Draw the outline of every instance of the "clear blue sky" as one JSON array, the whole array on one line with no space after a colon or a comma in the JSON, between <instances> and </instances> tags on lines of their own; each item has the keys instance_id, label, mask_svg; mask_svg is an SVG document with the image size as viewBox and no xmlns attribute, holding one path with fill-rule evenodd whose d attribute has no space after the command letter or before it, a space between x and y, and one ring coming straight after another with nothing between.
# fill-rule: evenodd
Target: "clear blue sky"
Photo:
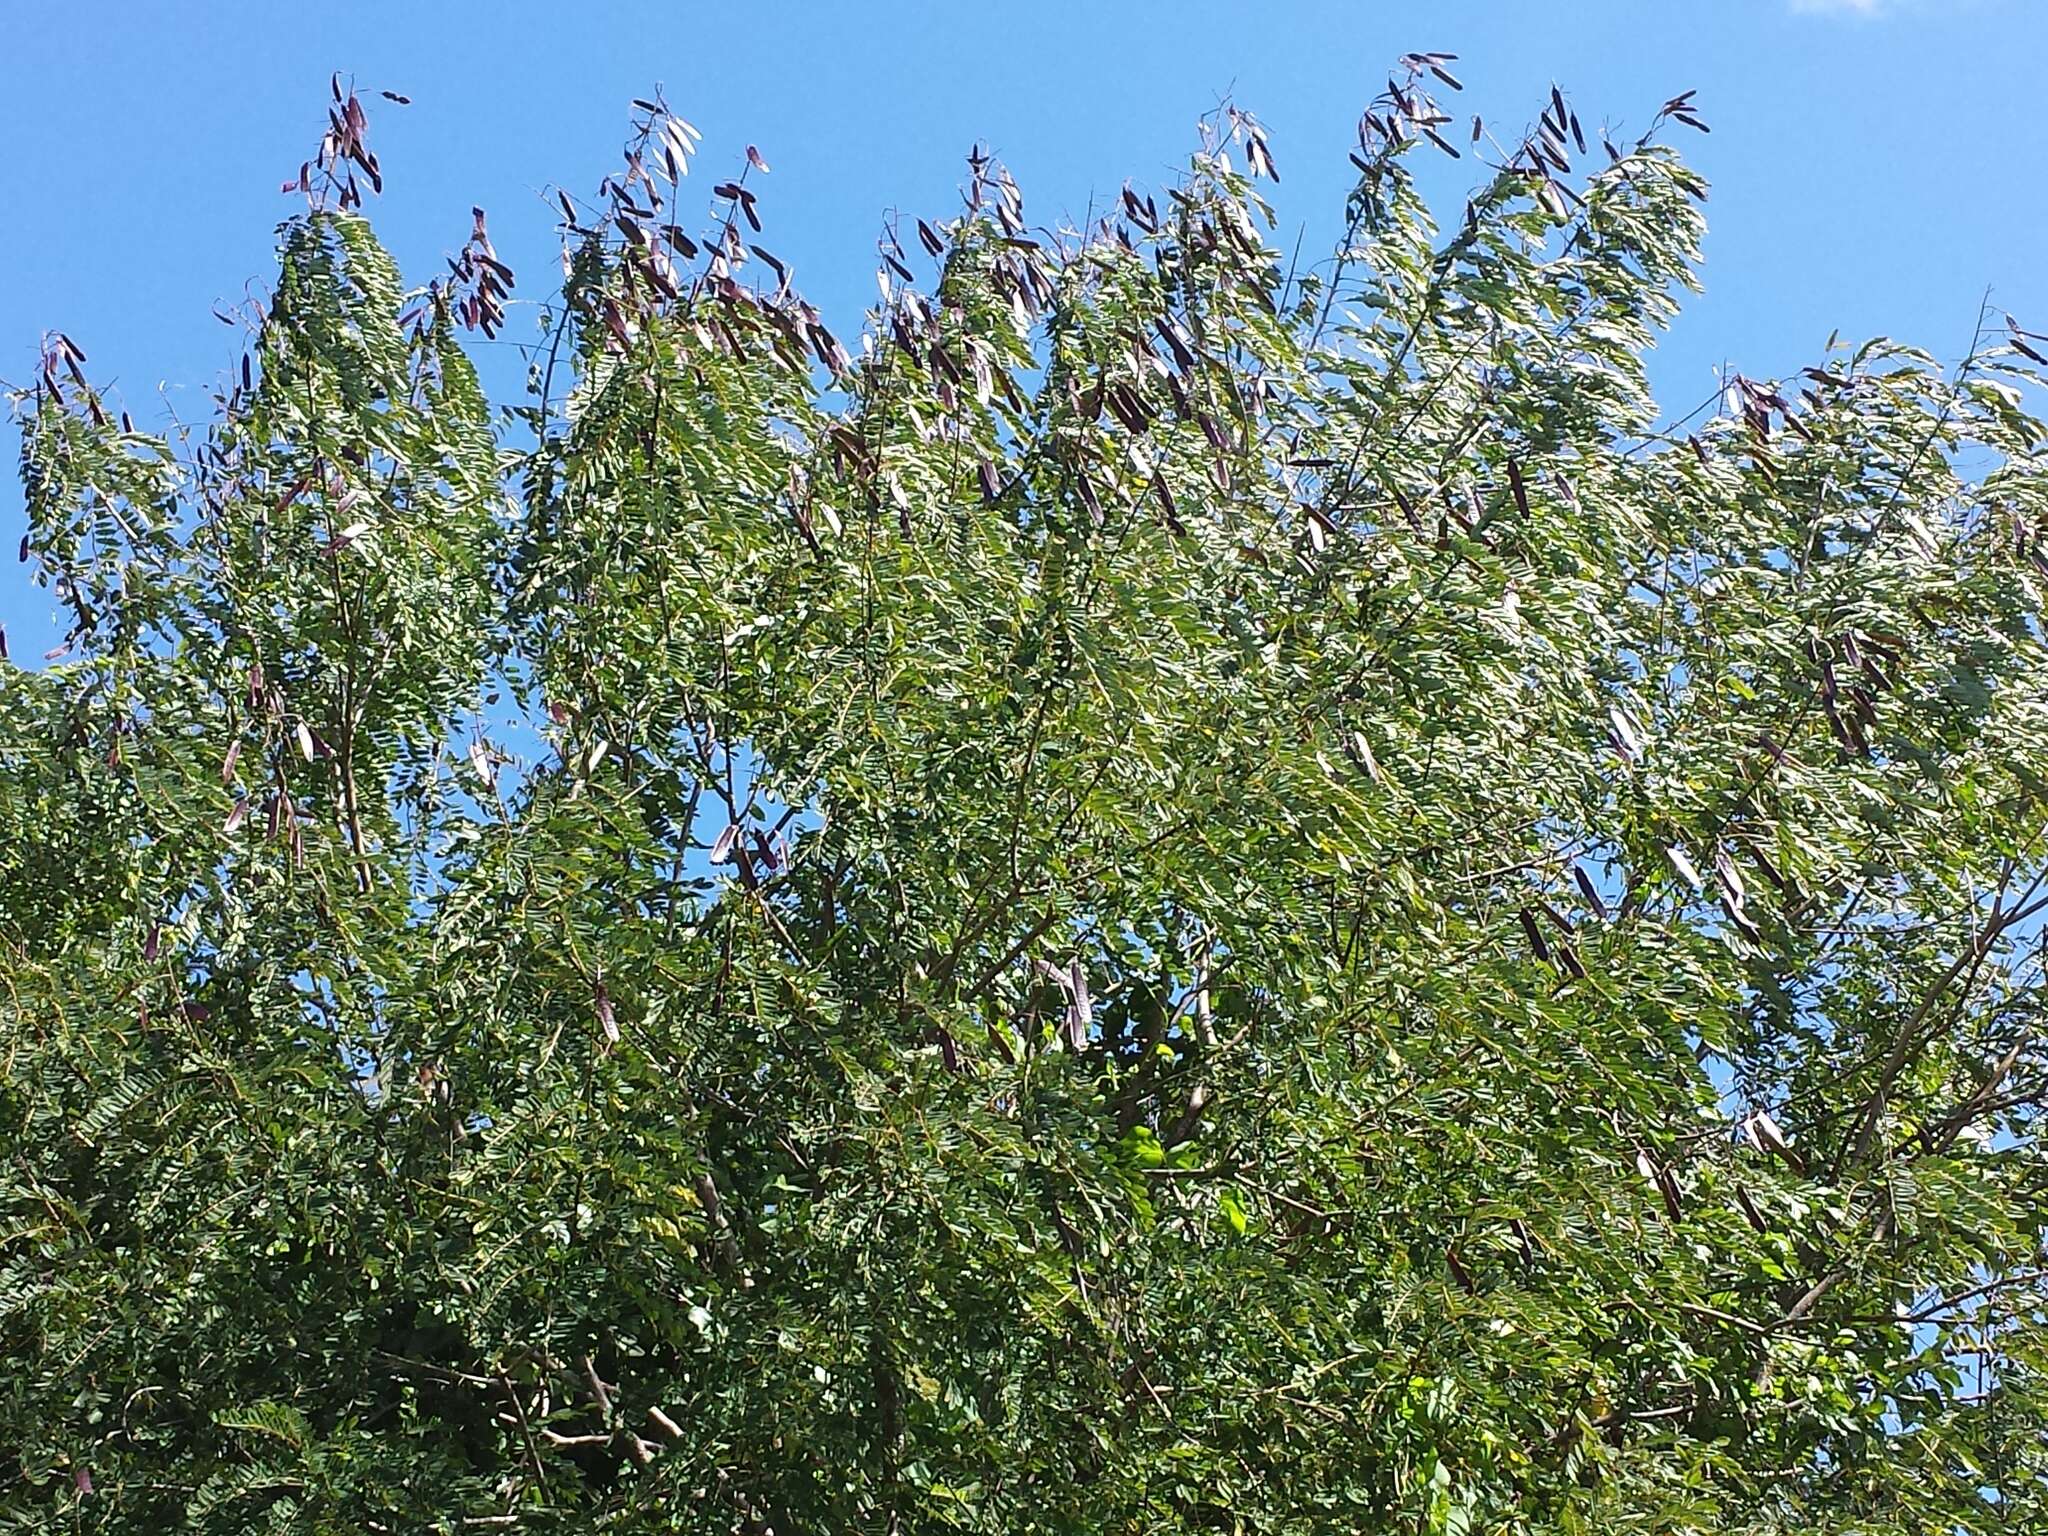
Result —
<instances>
[{"instance_id":1,"label":"clear blue sky","mask_svg":"<svg viewBox=\"0 0 2048 1536\"><path fill-rule=\"evenodd\" d=\"M1666 405L1688 408L1711 390L1719 362L1767 377L1811 361L1830 332L1901 335L1949 359L1964 350L1983 291L2037 329L2048 329L2047 3L2039 0L1334 0L1040 0L1028 5L921 0L884 7L839 0L749 6L664 3L284 4L239 0L15 2L0 55L0 380L27 381L45 327L70 333L141 423L203 415L205 390L238 356L237 340L208 311L267 281L273 227L294 205L276 191L318 138L330 69L413 97L409 109L369 102L388 191L369 210L410 275L424 282L460 244L479 203L526 299L545 297L557 271L548 184L588 191L616 161L629 99L658 83L705 135L701 172L734 165L753 141L774 169L761 186L768 243L837 327L851 332L873 297L874 238L883 212L952 213L967 145L988 142L1017 174L1032 221L1053 222L1132 178L1157 184L1186 156L1196 117L1226 93L1267 121L1281 172L1279 211L1315 248L1335 231L1355 118L1402 50L1454 50L1468 106L1512 133L1532 120L1554 79L1586 122L1639 128L1665 97L1693 87L1713 134L1673 133L1714 184L1706 284L1654 367ZM22 516L11 468L0 480L0 612L21 663L54 641L47 600L9 559Z\"/></svg>"}]
</instances>

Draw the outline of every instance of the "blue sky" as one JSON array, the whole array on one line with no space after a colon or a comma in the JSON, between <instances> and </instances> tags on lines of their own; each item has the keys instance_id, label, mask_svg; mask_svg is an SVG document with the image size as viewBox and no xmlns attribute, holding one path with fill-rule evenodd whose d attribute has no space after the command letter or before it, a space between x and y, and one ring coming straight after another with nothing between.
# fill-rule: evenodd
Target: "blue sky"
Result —
<instances>
[{"instance_id":1,"label":"blue sky","mask_svg":"<svg viewBox=\"0 0 2048 1536\"><path fill-rule=\"evenodd\" d=\"M1016 173L1035 223L1079 215L1126 179L1165 181L1194 141L1194 119L1226 93L1270 126L1284 238L1305 229L1310 253L1335 233L1355 119L1405 49L1456 51L1468 109L1517 132L1558 82L1584 121L1639 129L1665 97L1694 88L1713 134L1673 133L1714 184L1705 283L1653 368L1662 399L1682 412L1711 392L1719 363L1768 377L1812 361L1830 333L1900 335L1950 359L1964 351L1984 291L2036 329L2048 329L2048 122L2039 100L2048 29L2042 0L1377 0L1134 0L731 6L688 3L261 4L248 0L16 3L0 57L1 381L26 382L45 327L69 332L142 425L203 416L206 389L238 356L237 338L209 314L267 281L274 225L294 206L276 190L318 139L330 70L412 97L410 108L370 101L388 191L369 210L410 276L426 281L467 236L471 204L483 205L524 300L544 298L556 269L551 184L586 193L615 162L630 98L658 84L704 134L703 172L736 165L752 141L774 169L760 186L768 243L837 328L852 331L873 297L874 240L883 212L952 213L969 143L989 143ZM54 641L48 601L10 560L0 563L0 616L22 661ZM0 546L10 550L21 529L20 492L10 471L0 486ZM508 335L530 331L533 313L515 310Z\"/></svg>"}]
</instances>

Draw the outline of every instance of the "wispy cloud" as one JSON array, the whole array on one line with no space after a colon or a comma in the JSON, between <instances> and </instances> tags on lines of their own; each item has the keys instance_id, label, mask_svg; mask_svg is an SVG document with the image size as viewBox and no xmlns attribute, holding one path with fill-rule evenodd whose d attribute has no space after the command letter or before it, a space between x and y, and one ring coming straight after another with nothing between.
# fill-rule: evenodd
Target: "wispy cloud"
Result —
<instances>
[{"instance_id":1,"label":"wispy cloud","mask_svg":"<svg viewBox=\"0 0 2048 1536\"><path fill-rule=\"evenodd\" d=\"M1791 9L1796 13L1821 14L1843 14L1863 16L1873 16L1888 8L1888 0L1791 0Z\"/></svg>"}]
</instances>

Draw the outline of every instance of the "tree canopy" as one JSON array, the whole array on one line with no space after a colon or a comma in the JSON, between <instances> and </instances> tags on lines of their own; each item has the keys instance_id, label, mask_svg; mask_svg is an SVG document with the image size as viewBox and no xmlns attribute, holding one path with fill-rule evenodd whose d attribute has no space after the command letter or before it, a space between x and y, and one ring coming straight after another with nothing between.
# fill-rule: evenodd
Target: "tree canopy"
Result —
<instances>
[{"instance_id":1,"label":"tree canopy","mask_svg":"<svg viewBox=\"0 0 2048 1536\"><path fill-rule=\"evenodd\" d=\"M64 654L0 679L0 1525L72 1531L1946 1533L2048 1525L2048 1179L2041 913L2048 904L2048 456L2027 399L2048 341L1989 325L1955 368L1893 340L1838 347L1790 380L1739 377L1682 420L1652 403L1643 360L1694 277L1706 190L1664 138L1702 123L1680 96L1639 143L1592 143L1561 93L1505 141L1452 116L1449 55L1411 55L1362 119L1339 249L1296 266L1266 200L1279 172L1255 117L1216 112L1183 176L1082 229L1037 227L1001 165L971 156L961 212L884 233L877 305L851 345L800 298L760 232L773 178L751 149L699 221L698 133L660 99L637 103L621 169L564 213L560 293L522 308L481 213L447 277L408 287L361 209L380 178L363 101L342 80L242 356L208 419L159 436L130 423L59 334L18 405L29 558L70 619ZM523 346L529 390L494 404L465 348L470 331ZM1416 178L1450 154L1477 180L1439 223Z\"/></svg>"}]
</instances>

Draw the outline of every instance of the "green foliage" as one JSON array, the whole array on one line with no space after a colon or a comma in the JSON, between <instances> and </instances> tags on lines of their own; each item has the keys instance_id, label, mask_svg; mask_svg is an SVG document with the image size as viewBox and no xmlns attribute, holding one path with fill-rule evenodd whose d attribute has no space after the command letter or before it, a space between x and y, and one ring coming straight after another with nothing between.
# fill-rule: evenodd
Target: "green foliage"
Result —
<instances>
[{"instance_id":1,"label":"green foliage","mask_svg":"<svg viewBox=\"0 0 2048 1536\"><path fill-rule=\"evenodd\" d=\"M1029 232L1008 173L976 157L963 215L884 253L883 302L849 351L753 244L760 171L725 186L702 244L670 208L695 130L643 103L623 171L568 223L565 290L543 315L528 403L493 414L457 332L503 325L506 273L477 225L453 280L409 292L355 207L363 114L339 104L311 209L281 231L278 284L210 428L172 444L112 418L62 341L20 411L31 554L72 617L71 654L0 689L0 1525L98 1531L1939 1532L2037 1529L2048 1516L2042 949L2048 473L2023 332L1949 372L1882 341L1662 424L1641 365L1696 260L1703 185L1653 139L1567 174L1579 126L1560 98L1439 231L1414 180L1438 127L1432 57L1367 115L1342 249L1311 276L1266 243L1266 142L1248 115L1219 114L1181 184L1092 229Z\"/></svg>"}]
</instances>

